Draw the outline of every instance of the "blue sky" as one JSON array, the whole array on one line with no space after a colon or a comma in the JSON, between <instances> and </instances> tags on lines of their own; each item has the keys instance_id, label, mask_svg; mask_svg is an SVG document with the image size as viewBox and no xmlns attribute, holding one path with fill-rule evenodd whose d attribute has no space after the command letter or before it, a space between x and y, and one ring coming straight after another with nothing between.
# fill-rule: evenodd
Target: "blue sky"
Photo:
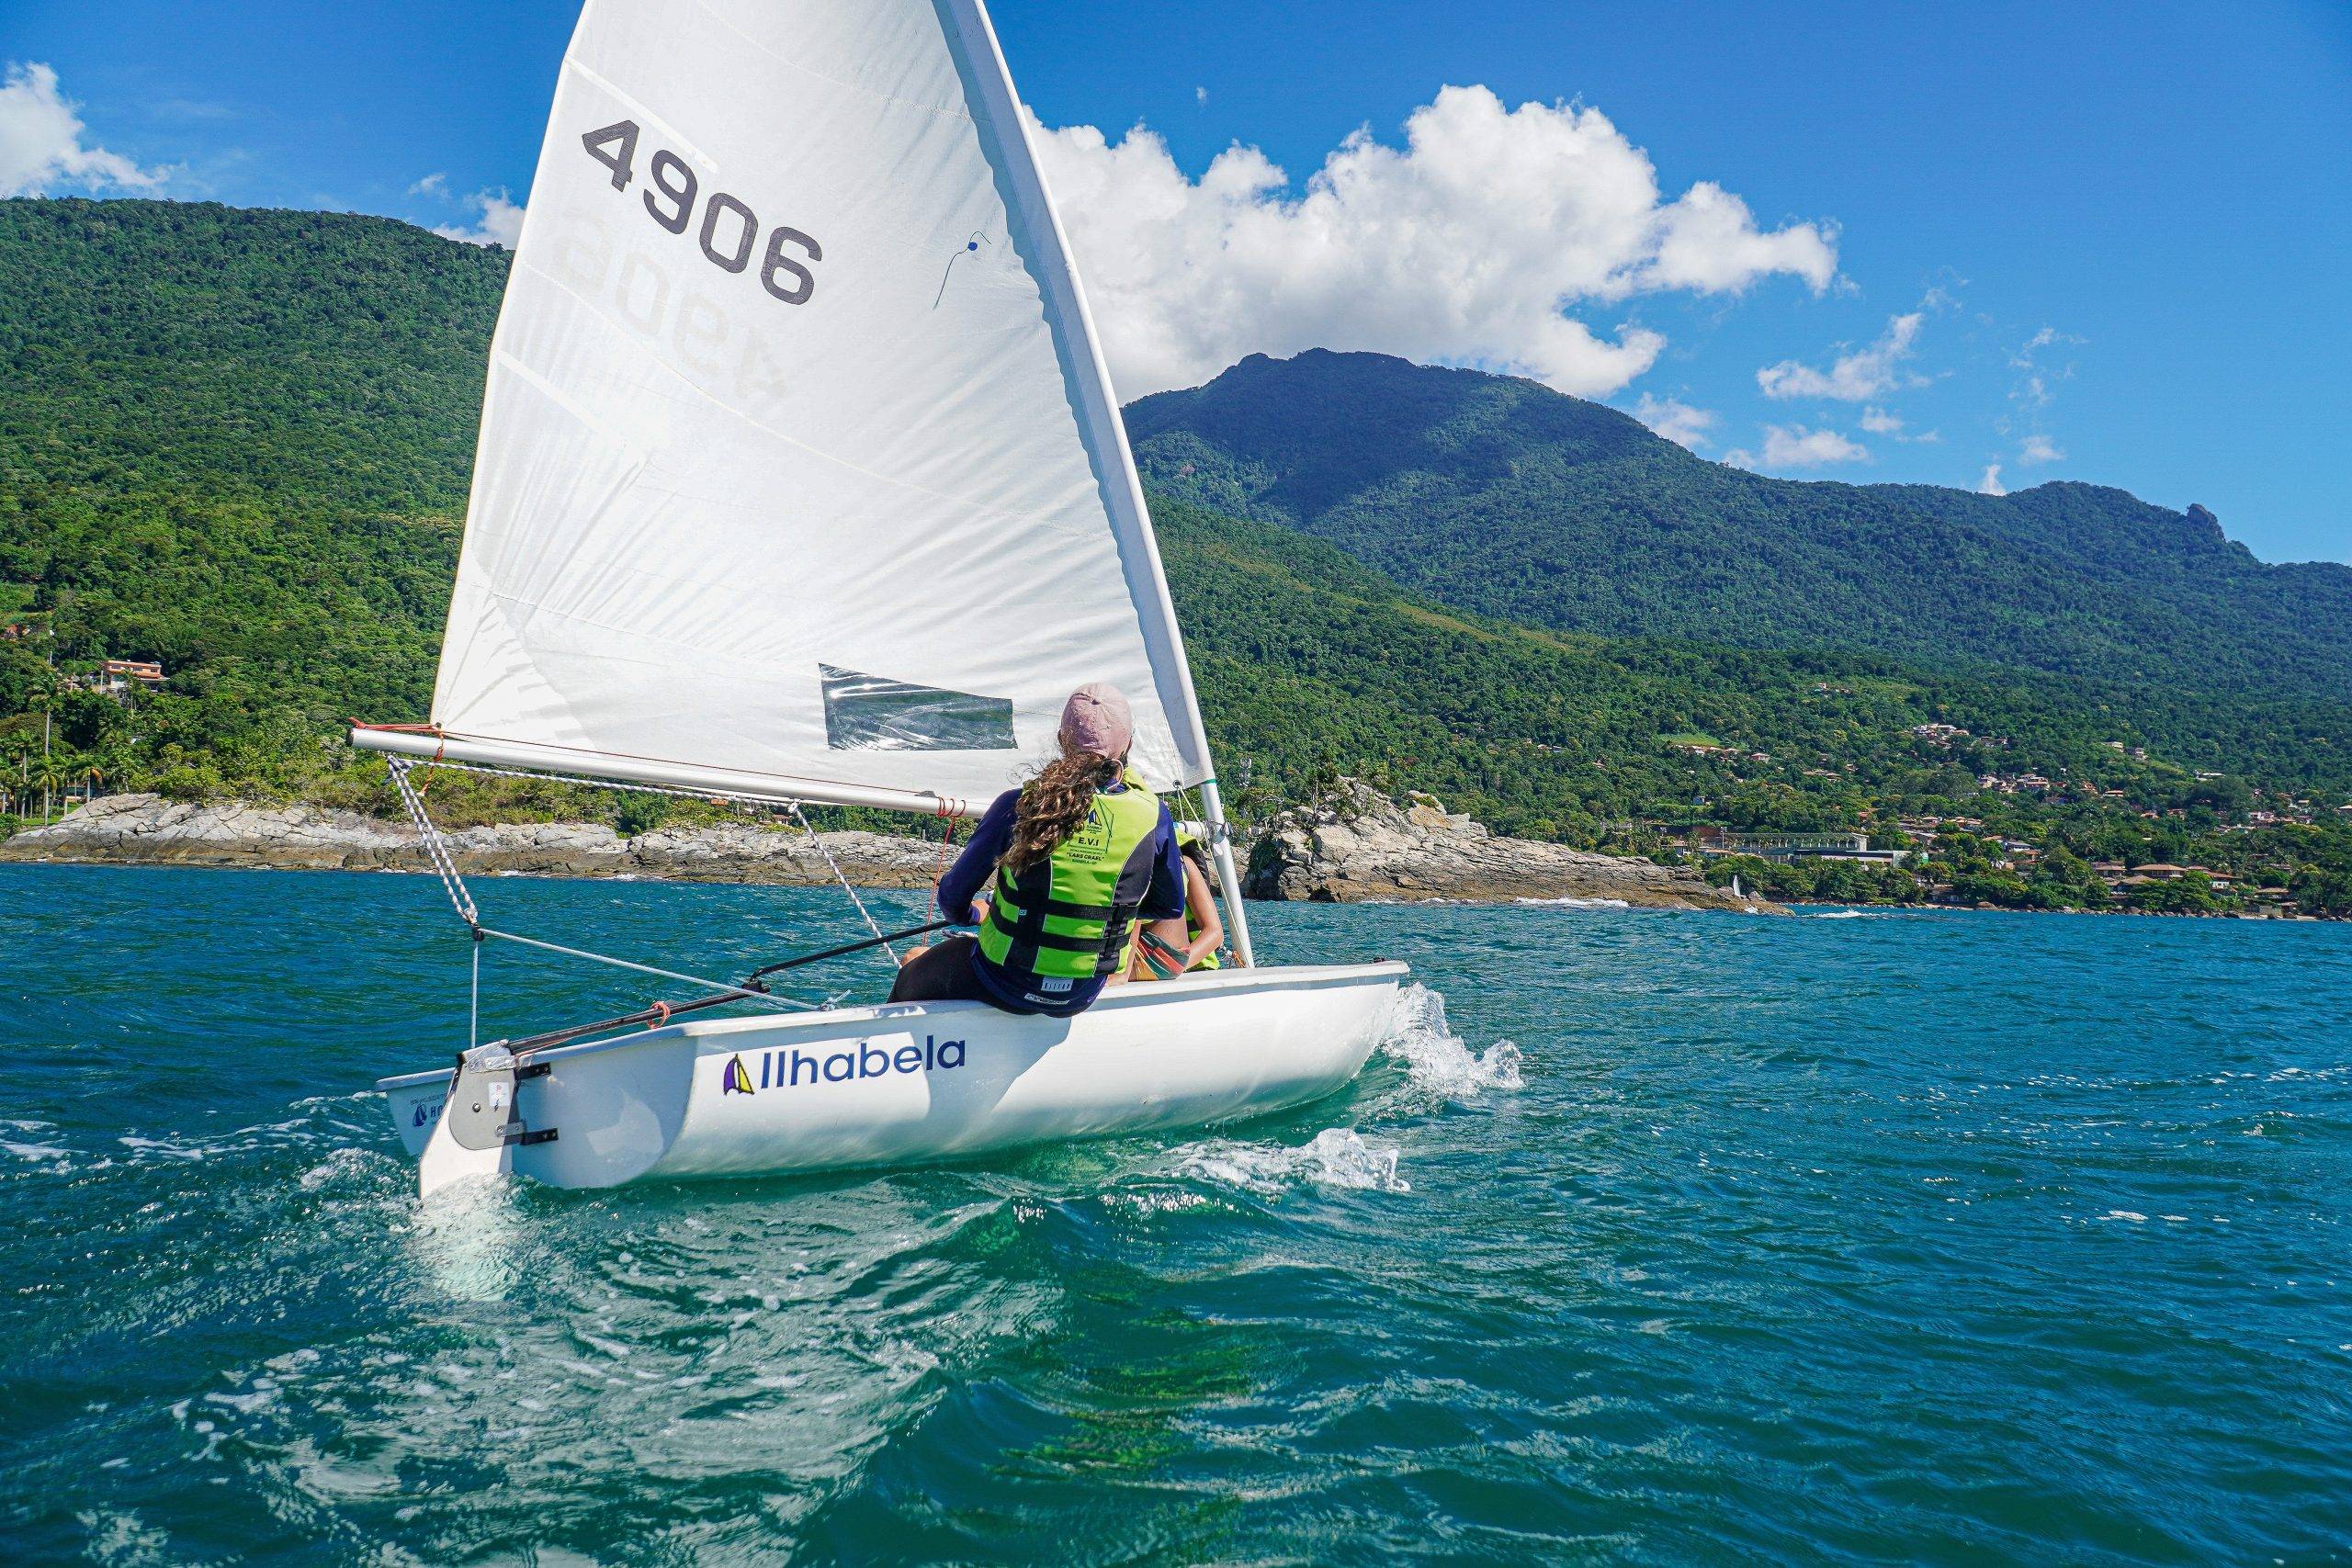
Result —
<instances>
[{"instance_id":1,"label":"blue sky","mask_svg":"<svg viewBox=\"0 0 2352 1568\"><path fill-rule=\"evenodd\" d=\"M1148 316L1221 254L1229 213L1193 189L1182 231L1122 229L1122 182L1195 180L1235 142L1259 149L1292 183L1246 198L1279 208L1360 129L1391 149L1379 203L1340 212L1326 237L1372 256L1444 242L1517 255L1522 276L1497 298L1435 299L1419 321L1403 268L1360 263L1361 312L1329 299L1248 313L1159 364L1113 353L1124 382L1196 378L1233 353L1361 335L1360 345L1509 367L1644 412L1717 457L1790 475L1979 486L1993 468L2008 489L2058 477L2116 484L2172 507L2202 501L2264 558L2352 558L2352 495L2345 434L2352 387L2352 8L2339 4L1898 6L1882 5L1594 6L1465 0L1442 5L1000 0L993 12L1022 90L1046 127L1150 128L1166 148L1130 140L1125 161L1079 135L1055 141L1056 187L1091 192L1072 225L1081 257L1150 254L1135 276L1087 262L1098 305ZM48 165L30 184L55 194L90 186L265 205L358 209L460 230L483 224L482 192L526 198L555 67L576 7L566 0L333 7L279 0L6 0L0 65L54 72L54 97L76 105L78 164ZM1544 231L1521 215L1574 180L1557 160L1599 152L1619 183L1595 199L1623 200L1640 150L1656 171L1655 214L1689 214L1685 194L1703 181L1744 205L1744 217L1693 265L1562 229L1558 267L1605 270L1609 281L1564 290L1566 316L1589 329L1539 346L1552 297ZM1494 153L1532 184L1467 206L1441 196L1446 170Z\"/></svg>"}]
</instances>

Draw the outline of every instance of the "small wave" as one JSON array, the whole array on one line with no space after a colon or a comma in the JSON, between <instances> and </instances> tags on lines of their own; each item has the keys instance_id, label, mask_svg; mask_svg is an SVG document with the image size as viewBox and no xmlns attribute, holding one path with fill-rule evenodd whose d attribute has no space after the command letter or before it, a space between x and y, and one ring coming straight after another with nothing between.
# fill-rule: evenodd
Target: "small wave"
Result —
<instances>
[{"instance_id":1,"label":"small wave","mask_svg":"<svg viewBox=\"0 0 2352 1568\"><path fill-rule=\"evenodd\" d=\"M1368 1145L1355 1130L1333 1128L1320 1132L1306 1145L1294 1147L1227 1141L1202 1145L1186 1153L1182 1168L1186 1174L1216 1183L1272 1195L1300 1183L1340 1190L1408 1192L1410 1185L1398 1175L1399 1149Z\"/></svg>"},{"instance_id":2,"label":"small wave","mask_svg":"<svg viewBox=\"0 0 2352 1568\"><path fill-rule=\"evenodd\" d=\"M1548 898L1526 897L1515 898L1512 902L1517 906L1584 909L1628 909L1633 907L1627 900L1606 897L1559 897Z\"/></svg>"},{"instance_id":3,"label":"small wave","mask_svg":"<svg viewBox=\"0 0 2352 1568\"><path fill-rule=\"evenodd\" d=\"M132 1151L134 1156L152 1155L188 1162L199 1161L207 1157L209 1153L217 1151L174 1142L125 1134L118 1138L117 1143Z\"/></svg>"},{"instance_id":4,"label":"small wave","mask_svg":"<svg viewBox=\"0 0 2352 1568\"><path fill-rule=\"evenodd\" d=\"M1820 910L1802 909L1796 911L1800 918L1817 919L1906 919L1926 915L1947 914L1960 912L1947 906L1912 905L1896 908L1847 908Z\"/></svg>"},{"instance_id":5,"label":"small wave","mask_svg":"<svg viewBox=\"0 0 2352 1568\"><path fill-rule=\"evenodd\" d=\"M1521 1049L1509 1040L1499 1040L1482 1053L1450 1031L1442 995L1417 983L1404 987L1396 999L1380 1049L1406 1066L1413 1087L1449 1100L1471 1100L1487 1089L1516 1090L1524 1087Z\"/></svg>"}]
</instances>

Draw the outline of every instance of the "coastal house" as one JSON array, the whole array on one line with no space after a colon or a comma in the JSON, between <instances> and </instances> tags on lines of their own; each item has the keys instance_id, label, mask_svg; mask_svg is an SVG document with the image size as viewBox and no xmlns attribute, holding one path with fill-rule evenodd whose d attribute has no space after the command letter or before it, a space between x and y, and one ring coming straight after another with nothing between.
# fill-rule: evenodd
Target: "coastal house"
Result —
<instances>
[{"instance_id":1,"label":"coastal house","mask_svg":"<svg viewBox=\"0 0 2352 1568\"><path fill-rule=\"evenodd\" d=\"M1867 831L1852 830L1813 832L1742 830L1704 824L1690 830L1688 846L1696 852L1707 856L1747 855L1772 861L1789 862L1804 859L1842 860L1882 864L1899 864L1908 858L1906 852L1871 849Z\"/></svg>"},{"instance_id":2,"label":"coastal house","mask_svg":"<svg viewBox=\"0 0 2352 1568\"><path fill-rule=\"evenodd\" d=\"M2217 886L2227 886L2227 873L2218 873L2200 865L2182 865L2166 863L2146 863L2135 868L2133 874L2139 881L2177 881L2192 873L2206 876Z\"/></svg>"},{"instance_id":3,"label":"coastal house","mask_svg":"<svg viewBox=\"0 0 2352 1568\"><path fill-rule=\"evenodd\" d=\"M160 686L166 677L161 662L108 659L103 660L97 671L85 683L88 689L120 700L135 690Z\"/></svg>"}]
</instances>

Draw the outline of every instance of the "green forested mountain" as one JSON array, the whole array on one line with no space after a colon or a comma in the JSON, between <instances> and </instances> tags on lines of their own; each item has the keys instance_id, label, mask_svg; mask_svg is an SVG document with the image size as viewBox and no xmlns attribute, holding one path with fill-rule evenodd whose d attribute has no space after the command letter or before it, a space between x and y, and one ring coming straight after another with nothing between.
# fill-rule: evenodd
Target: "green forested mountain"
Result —
<instances>
[{"instance_id":1,"label":"green forested mountain","mask_svg":"<svg viewBox=\"0 0 2352 1568\"><path fill-rule=\"evenodd\" d=\"M2226 538L2210 512L2170 513L2112 489L2058 482L2000 497L1928 487L1774 479L1696 457L1623 414L1521 379L1417 366L1383 355L1309 351L1285 362L1255 355L1200 389L1146 397L1127 411L1130 432L1148 482L1216 510L1290 525L1329 539L1408 588L1463 607L1562 629L1615 637L1671 636L1756 648L1856 648L1928 662L1967 660L2125 682L2352 702L2352 567L2264 564Z\"/></svg>"},{"instance_id":2,"label":"green forested mountain","mask_svg":"<svg viewBox=\"0 0 2352 1568\"><path fill-rule=\"evenodd\" d=\"M207 204L11 200L0 206L0 622L41 610L40 653L70 663L108 656L162 660L211 737L286 714L414 713L424 706L466 491L488 339L504 279L505 256L381 220L306 212L245 212ZM19 708L34 676L24 643L0 652L0 713Z\"/></svg>"},{"instance_id":3,"label":"green forested mountain","mask_svg":"<svg viewBox=\"0 0 2352 1568\"><path fill-rule=\"evenodd\" d=\"M482 374L505 258L383 220L148 202L0 201L0 620L28 629L0 646L0 786L35 767L43 704L56 716L61 774L97 766L110 786L297 792L381 804L372 768L339 744L341 717L423 718L457 548ZM1148 400L1136 417L1161 487L1153 507L1216 739L1243 804L1262 810L1336 769L1430 790L1502 829L1589 843L1655 843L1648 825L1690 818L1785 827L1886 821L1902 810L1986 811L1978 774L2033 773L2120 792L2131 808L2215 816L2246 805L2248 784L2352 791L2352 705L1848 650L1742 647L1779 613L1726 584L1714 636L1596 636L1444 606L1407 559L1387 573L1312 535L1311 518L1337 515L1367 443L1368 404L1329 427L1329 455L1294 420L1293 477L1249 479L1194 434L1203 462L1171 466L1167 400ZM1511 382L1445 373L1426 385L1529 403L1673 475L1690 464L1628 421ZM104 657L161 660L170 681L130 709L59 682ZM2052 533L2107 525L2057 510ZM1972 731L1958 740L1913 733L1932 723Z\"/></svg>"}]
</instances>

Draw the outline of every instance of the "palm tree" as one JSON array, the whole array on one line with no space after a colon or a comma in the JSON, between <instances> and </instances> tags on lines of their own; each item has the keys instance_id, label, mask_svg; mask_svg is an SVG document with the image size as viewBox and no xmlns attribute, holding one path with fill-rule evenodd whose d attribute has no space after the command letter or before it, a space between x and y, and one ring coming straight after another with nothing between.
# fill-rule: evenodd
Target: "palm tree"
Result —
<instances>
[{"instance_id":1,"label":"palm tree","mask_svg":"<svg viewBox=\"0 0 2352 1568\"><path fill-rule=\"evenodd\" d=\"M51 756L45 756L33 761L31 772L31 783L40 788L43 795L42 818L44 825L51 821L54 795L64 787L70 777L61 759Z\"/></svg>"}]
</instances>

